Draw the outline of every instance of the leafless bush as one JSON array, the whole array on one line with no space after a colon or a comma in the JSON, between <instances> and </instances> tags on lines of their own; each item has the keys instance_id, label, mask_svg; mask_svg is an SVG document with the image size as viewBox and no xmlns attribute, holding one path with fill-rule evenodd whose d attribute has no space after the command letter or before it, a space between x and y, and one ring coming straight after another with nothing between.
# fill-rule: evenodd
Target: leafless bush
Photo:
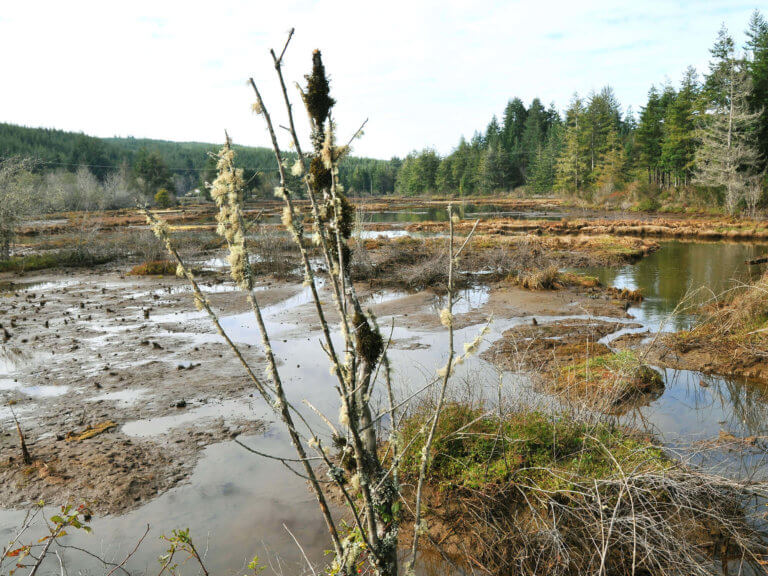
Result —
<instances>
[{"instance_id":1,"label":"leafless bush","mask_svg":"<svg viewBox=\"0 0 768 576\"><path fill-rule=\"evenodd\" d=\"M9 259L18 227L37 210L35 191L30 178L29 170L31 166L30 162L22 159L13 158L0 161L0 259Z\"/></svg>"},{"instance_id":2,"label":"leafless bush","mask_svg":"<svg viewBox=\"0 0 768 576\"><path fill-rule=\"evenodd\" d=\"M125 256L143 262L148 262L160 260L166 256L165 248L152 231L148 229L128 229L120 232L120 242L123 247Z\"/></svg>"},{"instance_id":3,"label":"leafless bush","mask_svg":"<svg viewBox=\"0 0 768 576\"><path fill-rule=\"evenodd\" d=\"M135 205L136 199L138 193L133 184L127 166L123 166L109 174L102 183L85 167L80 168L74 173L63 170L52 171L45 173L37 184L39 197L41 202L41 212L85 211L119 209Z\"/></svg>"},{"instance_id":4,"label":"leafless bush","mask_svg":"<svg viewBox=\"0 0 768 576\"><path fill-rule=\"evenodd\" d=\"M396 286L416 290L444 286L447 280L448 255L444 245L438 245L438 241L406 238L371 241L377 245L369 251L365 246L365 241L361 241L362 247L356 248L356 252L367 255L355 257L353 252L352 269L353 279L383 286ZM457 287L464 283L461 277L454 278Z\"/></svg>"},{"instance_id":5,"label":"leafless bush","mask_svg":"<svg viewBox=\"0 0 768 576\"><path fill-rule=\"evenodd\" d=\"M366 246L365 240L363 236L365 217L365 211L358 209L355 216L355 227L350 242L350 246L352 253L350 265L354 277L372 278L374 271L373 264L370 253Z\"/></svg>"},{"instance_id":6,"label":"leafless bush","mask_svg":"<svg viewBox=\"0 0 768 576\"><path fill-rule=\"evenodd\" d=\"M763 573L765 543L759 533L750 526L746 509L749 501L767 496L763 488L753 490L719 477L673 469L664 472L638 473L633 470L622 470L617 461L617 468L606 477L597 479L591 475L567 477L570 489L553 492L545 483L534 485L505 484L453 495L455 505L463 511L451 521L455 531L467 539L466 553L472 563L496 574L511 573L530 575L544 574L559 575L610 574L716 575L728 572L725 566L730 563L743 570L748 566L756 573Z\"/></svg>"},{"instance_id":7,"label":"leafless bush","mask_svg":"<svg viewBox=\"0 0 768 576\"><path fill-rule=\"evenodd\" d=\"M128 165L123 165L117 170L110 173L106 178L102 187L102 192L99 202L99 207L106 210L127 208L135 205L138 196L138 192L133 185L131 179Z\"/></svg>"},{"instance_id":8,"label":"leafless bush","mask_svg":"<svg viewBox=\"0 0 768 576\"><path fill-rule=\"evenodd\" d=\"M311 124L313 152L305 155L297 135L281 69L282 55L272 54L286 106L289 130L298 157L291 171L298 176L310 200L314 230L313 242L323 258L344 351L343 356L333 338L315 277L316 269L304 231L304 220L294 205L293 191L288 188L287 163L279 145L272 120L255 82L250 80L256 96L254 110L263 116L271 137L281 181L275 193L284 201L283 224L296 246L305 284L310 290L323 335L323 347L329 358L331 373L341 406L337 426L322 415L336 444L345 446L348 466L342 467L306 418L288 396L273 352L254 287L255 269L250 257L252 242L243 213L243 170L236 168L229 138L217 157L218 176L211 186L211 194L218 208L217 232L227 243L231 275L248 299L260 330L268 380L262 379L244 358L236 344L227 335L190 269L185 264L168 226L147 210L146 218L192 286L197 306L206 312L247 373L258 392L288 430L297 459L276 458L290 468L297 464L317 499L335 552L331 570L342 576L357 573L362 562L376 574L390 576L398 574L398 509L400 493L397 478L397 448L392 468L380 458L376 423L385 417L396 423L397 409L389 377L390 371L385 344L371 310L363 310L351 277L349 240L352 232L353 208L338 188L338 163L349 151L349 145L338 146L329 113L334 104L319 51L313 53L313 69L303 96ZM416 499L416 526L419 526L421 489L429 467L430 448L441 413L441 406L454 365L476 350L481 337L469 344L462 355L456 354L453 337L454 263L468 244L469 236L457 250L454 246L453 221L448 242L447 305L439 314L449 333L448 362L431 384L440 386L439 400L423 445ZM348 515L354 520L349 535L340 532L338 521L328 505L329 489L342 494ZM371 403L372 389L381 370L388 390L390 407L377 415ZM411 573L416 559L419 530L415 531L406 572ZM328 467L329 481L320 481L314 460ZM391 427L390 439L396 438L396 426Z\"/></svg>"},{"instance_id":9,"label":"leafless bush","mask_svg":"<svg viewBox=\"0 0 768 576\"><path fill-rule=\"evenodd\" d=\"M299 254L294 241L285 231L270 225L257 225L249 237L251 241L250 246L254 256L252 264L255 273L262 275L270 275L279 279L300 278L302 273L301 268L297 265Z\"/></svg>"}]
</instances>

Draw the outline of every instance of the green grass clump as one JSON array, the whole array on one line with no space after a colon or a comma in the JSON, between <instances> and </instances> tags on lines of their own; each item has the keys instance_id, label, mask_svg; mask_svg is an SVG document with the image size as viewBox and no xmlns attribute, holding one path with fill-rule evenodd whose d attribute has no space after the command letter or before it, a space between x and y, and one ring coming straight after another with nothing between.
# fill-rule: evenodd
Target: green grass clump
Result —
<instances>
[{"instance_id":1,"label":"green grass clump","mask_svg":"<svg viewBox=\"0 0 768 576\"><path fill-rule=\"evenodd\" d=\"M579 421L564 415L549 415L536 411L522 411L502 416L487 413L483 407L471 407L465 404L451 403L446 406L440 420L433 447L429 478L443 488L459 486L476 489L513 482L523 489L533 486L550 490L567 489L575 480L608 478L620 474L617 463L624 469L655 471L664 471L673 465L660 448L648 440L623 428L606 423ZM429 417L427 413L418 412L406 420L402 429L402 445L406 446L418 435L424 436L423 428ZM421 453L415 448L404 456L402 470L405 478L417 476ZM424 443L417 438L412 445L419 447Z\"/></svg>"},{"instance_id":2,"label":"green grass clump","mask_svg":"<svg viewBox=\"0 0 768 576\"><path fill-rule=\"evenodd\" d=\"M48 252L20 257L13 257L9 259L0 261L0 272L21 272L63 267L91 266L108 262L113 258L110 256L102 256L86 255L78 251L65 251Z\"/></svg>"}]
</instances>

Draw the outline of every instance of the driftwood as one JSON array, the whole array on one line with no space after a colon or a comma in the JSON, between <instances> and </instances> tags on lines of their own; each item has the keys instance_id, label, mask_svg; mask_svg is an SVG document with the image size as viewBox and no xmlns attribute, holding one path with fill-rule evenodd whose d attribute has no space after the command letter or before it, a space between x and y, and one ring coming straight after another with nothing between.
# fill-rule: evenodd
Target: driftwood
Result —
<instances>
[{"instance_id":1,"label":"driftwood","mask_svg":"<svg viewBox=\"0 0 768 576\"><path fill-rule=\"evenodd\" d=\"M761 258L756 258L748 260L746 260L746 264L749 265L757 265L761 264L768 263L768 257L759 257Z\"/></svg>"},{"instance_id":2,"label":"driftwood","mask_svg":"<svg viewBox=\"0 0 768 576\"><path fill-rule=\"evenodd\" d=\"M20 424L13 410L12 413L16 426L20 442L20 446L22 454L23 463L28 466L33 464L33 460L27 447L24 435L21 429Z\"/></svg>"}]
</instances>

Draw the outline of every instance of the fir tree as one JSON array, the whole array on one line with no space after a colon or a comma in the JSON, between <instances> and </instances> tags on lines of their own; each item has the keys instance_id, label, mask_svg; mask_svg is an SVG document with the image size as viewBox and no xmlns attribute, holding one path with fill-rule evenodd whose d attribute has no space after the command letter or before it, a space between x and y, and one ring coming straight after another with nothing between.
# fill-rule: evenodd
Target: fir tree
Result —
<instances>
[{"instance_id":1,"label":"fir tree","mask_svg":"<svg viewBox=\"0 0 768 576\"><path fill-rule=\"evenodd\" d=\"M760 12L755 10L748 25L746 50L747 54L747 67L751 81L751 93L749 97L749 103L752 111L760 114L759 123L757 128L758 142L758 147L762 156L761 169L765 170L768 166L768 24Z\"/></svg>"},{"instance_id":2,"label":"fir tree","mask_svg":"<svg viewBox=\"0 0 768 576\"><path fill-rule=\"evenodd\" d=\"M695 180L702 185L723 189L725 193L725 206L730 213L735 213L742 201L753 214L760 195L758 171L761 159L757 143L757 130L761 115L750 110L751 81L744 61L736 57L733 40L723 27L711 52L713 57L706 83L707 111L701 135L702 143L696 154L697 175Z\"/></svg>"},{"instance_id":3,"label":"fir tree","mask_svg":"<svg viewBox=\"0 0 768 576\"><path fill-rule=\"evenodd\" d=\"M697 144L696 129L699 116L697 106L699 95L698 75L693 67L689 67L686 71L681 84L681 88L667 108L663 126L663 141L661 147L660 161L666 172L670 173L674 179L673 184L678 185L688 184L693 171Z\"/></svg>"},{"instance_id":4,"label":"fir tree","mask_svg":"<svg viewBox=\"0 0 768 576\"><path fill-rule=\"evenodd\" d=\"M585 112L583 101L575 94L566 113L565 128L562 149L562 153L557 161L556 172L556 188L564 192L573 192L578 194L584 187L585 174L587 170L588 149L585 143L583 124L583 117Z\"/></svg>"}]
</instances>

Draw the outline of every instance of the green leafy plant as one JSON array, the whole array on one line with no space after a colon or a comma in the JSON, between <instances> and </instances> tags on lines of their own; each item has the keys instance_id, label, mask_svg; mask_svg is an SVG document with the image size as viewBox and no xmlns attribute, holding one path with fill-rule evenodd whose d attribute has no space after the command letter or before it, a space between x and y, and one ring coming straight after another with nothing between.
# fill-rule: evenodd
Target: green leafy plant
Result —
<instances>
[{"instance_id":1,"label":"green leafy plant","mask_svg":"<svg viewBox=\"0 0 768 576\"><path fill-rule=\"evenodd\" d=\"M194 544L190 534L190 530L188 529L174 529L171 536L162 535L160 539L170 544L168 549L165 554L158 558L162 568L158 576L162 575L166 571L173 575L179 574L178 569L189 560L193 560L198 563L202 572L207 576L210 575L204 564L203 560ZM185 556L180 562L175 561L178 555Z\"/></svg>"},{"instance_id":2,"label":"green leafy plant","mask_svg":"<svg viewBox=\"0 0 768 576\"><path fill-rule=\"evenodd\" d=\"M4 559L13 559L14 567L7 573L11 576L20 568L30 568L29 576L34 576L40 568L52 545L68 534L68 529L72 528L90 533L92 528L88 525L91 519L91 511L86 505L82 504L76 508L71 505L61 506L59 513L51 517L48 525L48 533L33 544L9 545L0 558L0 567ZM38 512L42 510L45 502L41 501L37 504ZM29 558L29 562L24 561Z\"/></svg>"}]
</instances>

